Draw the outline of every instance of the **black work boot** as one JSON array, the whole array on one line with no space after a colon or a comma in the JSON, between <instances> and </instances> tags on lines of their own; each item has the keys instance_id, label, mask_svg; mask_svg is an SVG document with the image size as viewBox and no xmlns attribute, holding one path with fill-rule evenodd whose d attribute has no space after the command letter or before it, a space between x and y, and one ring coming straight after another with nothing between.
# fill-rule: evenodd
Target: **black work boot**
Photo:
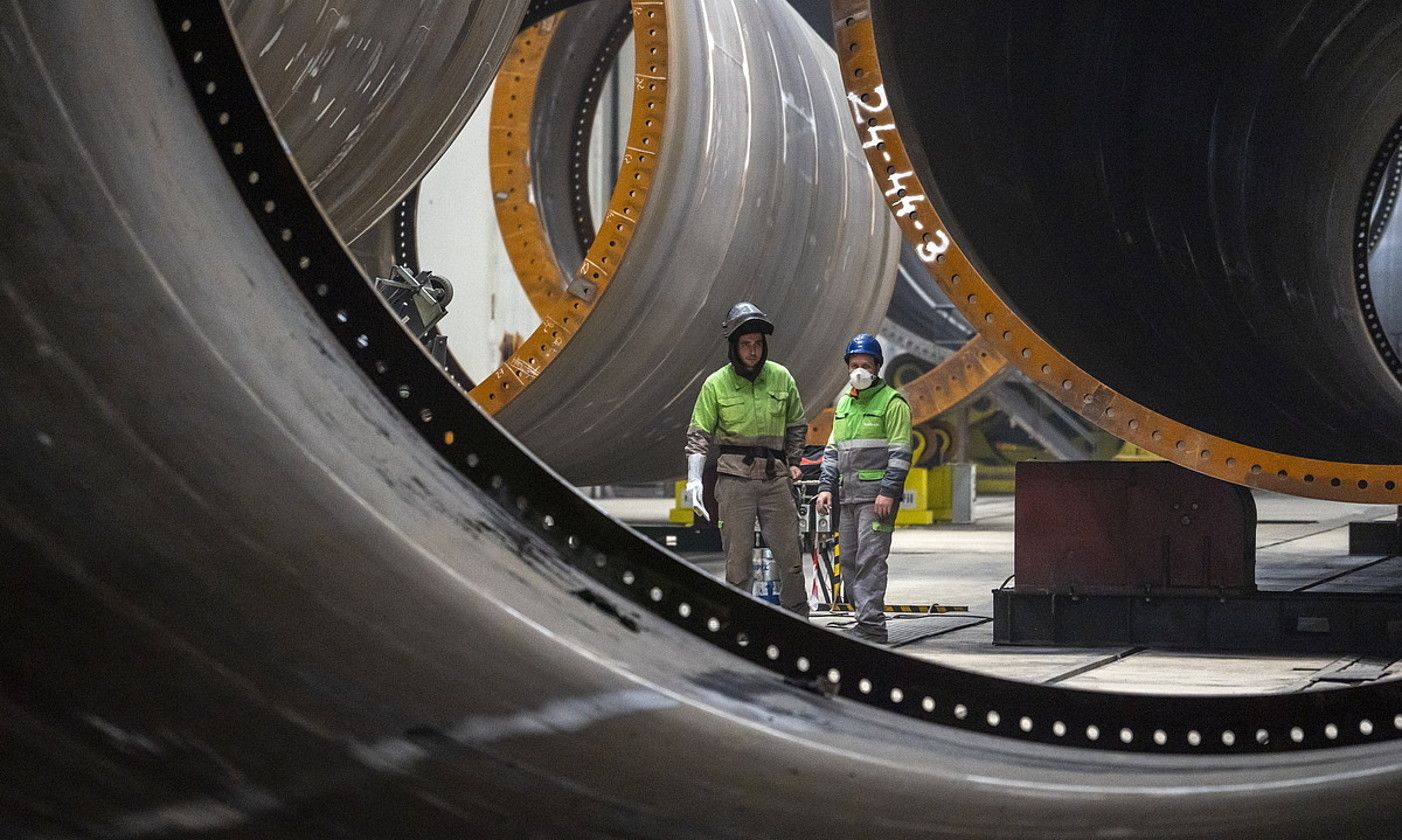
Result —
<instances>
[{"instance_id":1,"label":"black work boot","mask_svg":"<svg viewBox=\"0 0 1402 840\"><path fill-rule=\"evenodd\" d=\"M883 645L888 643L888 635L885 626L874 626L859 623L852 627L852 632L858 637L866 641Z\"/></svg>"}]
</instances>

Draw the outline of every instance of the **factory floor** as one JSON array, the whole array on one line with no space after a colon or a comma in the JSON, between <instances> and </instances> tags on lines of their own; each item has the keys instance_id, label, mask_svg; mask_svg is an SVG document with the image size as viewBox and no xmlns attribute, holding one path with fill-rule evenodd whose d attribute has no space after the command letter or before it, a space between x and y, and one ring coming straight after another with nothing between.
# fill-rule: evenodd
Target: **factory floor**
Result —
<instances>
[{"instance_id":1,"label":"factory floor","mask_svg":"<svg viewBox=\"0 0 1402 840\"><path fill-rule=\"evenodd\" d=\"M1090 648L1044 648L996 646L992 643L992 591L1013 573L1014 502L1010 496L978 500L973 524L902 528L894 535L887 603L967 605L968 613L888 617L890 646L906 655L1012 679L1114 691L1172 694L1276 693L1344 686L1402 675L1402 662L1340 652L1331 655L1210 653L1134 647ZM1257 584L1267 590L1402 592L1402 557L1352 556L1348 555L1348 522L1396 517L1397 508L1316 501L1258 492ZM614 515L635 523L665 523L670 499L607 499L597 502ZM718 577L724 571L719 555L699 554L687 558ZM839 627L852 623L850 618L824 616L811 619L816 626Z\"/></svg>"}]
</instances>

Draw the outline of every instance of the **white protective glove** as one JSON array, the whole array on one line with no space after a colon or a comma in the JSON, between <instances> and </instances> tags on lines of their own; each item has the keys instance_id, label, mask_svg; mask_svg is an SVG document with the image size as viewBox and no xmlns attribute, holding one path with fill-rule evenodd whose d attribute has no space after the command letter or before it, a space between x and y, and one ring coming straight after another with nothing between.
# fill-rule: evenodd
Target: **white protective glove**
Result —
<instances>
[{"instance_id":1,"label":"white protective glove","mask_svg":"<svg viewBox=\"0 0 1402 840\"><path fill-rule=\"evenodd\" d=\"M690 507L696 515L709 522L711 518L705 506L702 476L706 459L705 454L690 454L688 458L688 477L686 486L683 493L683 504Z\"/></svg>"}]
</instances>

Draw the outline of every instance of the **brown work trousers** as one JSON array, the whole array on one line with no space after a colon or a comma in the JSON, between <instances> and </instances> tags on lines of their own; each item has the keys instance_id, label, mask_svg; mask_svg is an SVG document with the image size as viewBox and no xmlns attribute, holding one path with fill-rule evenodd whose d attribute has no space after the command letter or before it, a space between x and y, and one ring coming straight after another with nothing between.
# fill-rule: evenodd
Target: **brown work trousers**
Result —
<instances>
[{"instance_id":1,"label":"brown work trousers","mask_svg":"<svg viewBox=\"0 0 1402 840\"><path fill-rule=\"evenodd\" d=\"M715 490L723 548L725 554L727 582L747 593L752 593L752 564L755 522L758 517L764 542L771 549L779 574L781 607L806 616L809 608L802 569L797 515L788 468L781 465L782 473L772 479L743 478L722 473L717 478Z\"/></svg>"}]
</instances>

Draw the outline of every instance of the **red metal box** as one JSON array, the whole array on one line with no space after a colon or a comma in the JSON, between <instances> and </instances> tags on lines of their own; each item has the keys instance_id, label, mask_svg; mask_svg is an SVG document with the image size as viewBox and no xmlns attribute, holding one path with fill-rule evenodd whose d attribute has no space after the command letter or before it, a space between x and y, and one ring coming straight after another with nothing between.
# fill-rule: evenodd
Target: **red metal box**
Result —
<instances>
[{"instance_id":1,"label":"red metal box","mask_svg":"<svg viewBox=\"0 0 1402 840\"><path fill-rule=\"evenodd\" d=\"M1166 589L1253 590L1256 512L1251 491L1187 470L1169 462L1022 462L1016 468L1015 585L1019 590L1034 589L1057 592L1153 591Z\"/></svg>"}]
</instances>

